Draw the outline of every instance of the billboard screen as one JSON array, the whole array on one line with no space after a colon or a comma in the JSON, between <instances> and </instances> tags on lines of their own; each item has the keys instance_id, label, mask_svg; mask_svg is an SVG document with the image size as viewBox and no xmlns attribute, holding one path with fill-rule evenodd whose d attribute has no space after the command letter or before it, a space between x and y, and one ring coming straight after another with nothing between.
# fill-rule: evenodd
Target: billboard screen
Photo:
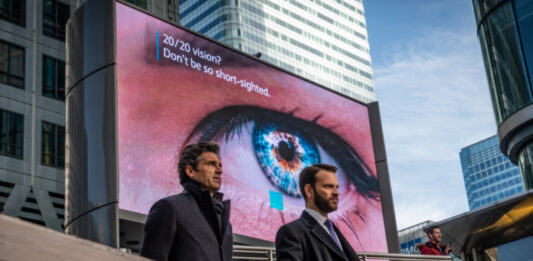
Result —
<instances>
[{"instance_id":1,"label":"billboard screen","mask_svg":"<svg viewBox=\"0 0 533 261\"><path fill-rule=\"evenodd\" d=\"M184 145L200 140L211 140L220 144L223 169L221 193L232 201L231 218L234 233L266 240L273 241L278 227L299 217L305 205L298 188L298 174L301 169L314 163L329 163L339 167L337 174L340 187L339 209L329 215L357 251L388 252L367 106L361 104L197 35L160 20L121 3L116 4L117 46L117 83L118 137L120 209L146 214L156 200L182 191L178 178L177 161L179 152Z\"/></svg>"}]
</instances>

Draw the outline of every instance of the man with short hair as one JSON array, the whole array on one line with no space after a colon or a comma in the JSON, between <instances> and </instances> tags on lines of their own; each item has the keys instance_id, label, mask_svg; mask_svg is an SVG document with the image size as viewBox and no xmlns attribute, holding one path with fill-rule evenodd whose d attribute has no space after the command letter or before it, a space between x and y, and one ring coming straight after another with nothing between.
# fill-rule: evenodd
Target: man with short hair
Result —
<instances>
[{"instance_id":1,"label":"man with short hair","mask_svg":"<svg viewBox=\"0 0 533 261\"><path fill-rule=\"evenodd\" d=\"M302 170L299 177L299 187L304 198L306 208L303 212L300 218L281 227L276 234L276 241L277 261L283 261L287 260L294 261L331 261L336 260L359 261L358 256L349 243L339 230L328 217L328 213L336 210L338 205L339 187L337 178L335 174L337 167L325 164L315 164Z\"/></svg>"},{"instance_id":2,"label":"man with short hair","mask_svg":"<svg viewBox=\"0 0 533 261\"><path fill-rule=\"evenodd\" d=\"M424 230L429 238L428 242L419 247L420 249L420 254L427 255L449 255L452 247L451 245L445 246L442 244L440 244L442 236L439 226L433 225Z\"/></svg>"},{"instance_id":3,"label":"man with short hair","mask_svg":"<svg viewBox=\"0 0 533 261\"><path fill-rule=\"evenodd\" d=\"M233 240L231 223L229 223L230 211L230 200L222 201L223 194L218 192L221 186L222 166L219 155L220 148L216 143L201 142L187 146L182 150L178 163L178 169L180 182L185 189L182 193L164 198L156 202L151 208L145 224L143 244L140 255L157 260L218 261L230 261L232 257Z\"/></svg>"}]
</instances>

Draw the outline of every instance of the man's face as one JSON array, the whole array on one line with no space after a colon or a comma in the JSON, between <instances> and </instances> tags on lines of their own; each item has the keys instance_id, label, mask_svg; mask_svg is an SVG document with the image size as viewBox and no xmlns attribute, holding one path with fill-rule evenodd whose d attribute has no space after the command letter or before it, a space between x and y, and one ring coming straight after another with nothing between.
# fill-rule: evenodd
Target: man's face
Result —
<instances>
[{"instance_id":1,"label":"man's face","mask_svg":"<svg viewBox=\"0 0 533 261\"><path fill-rule=\"evenodd\" d=\"M442 237L441 232L439 228L434 228L433 231L433 233L429 233L429 239L434 242L436 243L440 243Z\"/></svg>"},{"instance_id":2,"label":"man's face","mask_svg":"<svg viewBox=\"0 0 533 261\"><path fill-rule=\"evenodd\" d=\"M222 165L219 157L215 153L211 152L203 152L198 158L198 163L196 169L191 166L186 166L186 172L189 177L190 178L201 183L205 189L209 190L212 193L220 189L222 181L221 178L222 172Z\"/></svg>"},{"instance_id":3,"label":"man's face","mask_svg":"<svg viewBox=\"0 0 533 261\"><path fill-rule=\"evenodd\" d=\"M317 207L322 211L328 213L336 210L338 206L338 198L339 194L338 189L339 187L337 178L335 173L329 171L321 170L316 174L316 181L314 191L314 202Z\"/></svg>"}]
</instances>

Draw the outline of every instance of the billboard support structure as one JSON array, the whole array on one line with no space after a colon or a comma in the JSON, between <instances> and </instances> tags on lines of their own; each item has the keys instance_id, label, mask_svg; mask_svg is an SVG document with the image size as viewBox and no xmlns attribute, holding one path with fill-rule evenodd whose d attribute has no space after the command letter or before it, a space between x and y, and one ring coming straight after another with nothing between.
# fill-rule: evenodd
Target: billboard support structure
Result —
<instances>
[{"instance_id":1,"label":"billboard support structure","mask_svg":"<svg viewBox=\"0 0 533 261\"><path fill-rule=\"evenodd\" d=\"M87 2L74 13L67 24L67 33L66 112L67 116L66 131L66 178L65 229L67 233L71 234L110 246L118 247L118 177L116 135L116 60L115 39L116 35L115 24L115 2L106 0L92 0Z\"/></svg>"},{"instance_id":2,"label":"billboard support structure","mask_svg":"<svg viewBox=\"0 0 533 261\"><path fill-rule=\"evenodd\" d=\"M382 127L379 106L378 102L369 103L369 112L370 126L372 130L372 136L376 167L379 178L380 191L382 192L381 197L383 209L383 215L385 230L389 233L387 236L387 244L389 249L389 253L400 253L398 234L397 233L391 234L392 231L398 231L396 223L395 214L393 203L391 187L386 154L385 144Z\"/></svg>"},{"instance_id":3,"label":"billboard support structure","mask_svg":"<svg viewBox=\"0 0 533 261\"><path fill-rule=\"evenodd\" d=\"M209 121L219 117L240 116L248 121L242 128L251 126L252 116L261 116L265 119L287 119L286 123L272 121L253 133L267 132L273 125L284 125L280 132L271 132L276 139L289 136L301 138L300 149L312 151L310 159L328 159L331 163L345 167L344 181L349 201L360 200L358 205L353 204L346 208L344 213L369 214L368 219L378 218L379 222L367 223L353 216L343 228L353 234L361 233L368 237L377 228L382 234L373 243L383 251L399 252L399 246L378 103L362 104L293 74L231 48L221 45L178 26L157 21L158 29L135 25L144 19L129 9L130 5L107 0L93 0L87 2L74 13L67 25L67 86L66 95L67 117L66 140L66 229L67 233L115 247L119 247L119 184L123 194L120 207L122 212L130 210L137 219L154 198L178 192L172 167L157 169L161 164L148 166L154 157L165 158L175 166L175 159L168 155L197 135L206 136L208 132L196 133L190 130L223 123L229 120ZM300 212L298 189L281 188L272 175L269 181L262 176L270 187L270 207L275 195L279 206L268 211L285 211L288 220L296 219ZM133 113L121 102L134 103L151 99L157 103L156 111L140 110ZM190 104L198 98L207 99L218 92L217 88L224 88L224 98L216 98L207 106ZM153 193L158 182L135 186L140 181L161 178L164 174L174 178L160 183L166 186ZM267 244L260 236L243 234L241 243ZM122 168L121 158L135 150L140 146L147 150L134 155ZM239 171L249 173L249 168L236 165L233 182L242 182ZM182 122L178 113L188 108L192 111L186 114L204 118L190 118ZM135 136L143 131L135 128L144 124L154 133ZM195 86L193 76L203 74L202 85ZM264 155L255 154L247 162L265 160ZM123 150L121 139L126 134L128 138L127 149ZM164 78L155 75L171 75L165 83L154 82ZM265 140L254 139L254 146L264 145ZM288 211L283 208L283 199L293 208ZM235 203L234 208L242 207L241 213L250 213L241 205ZM173 116L158 122L153 117ZM162 144L168 147L156 146L156 152L151 151L153 144ZM139 171L141 176L130 175L131 169ZM282 100L299 94L299 100ZM173 111L164 111L177 104L181 106ZM354 224L366 229L357 230L350 228ZM174 121L178 123L171 128L164 125ZM239 214L232 207L232 215L240 218ZM129 37L138 41L117 41ZM168 132L172 135L153 135L159 132ZM173 104L165 105L164 100L169 98ZM119 183L119 164L123 173ZM142 207L131 208L132 201ZM126 93L132 101L120 96ZM137 203L139 193L144 201ZM256 166L258 171L264 171L263 166ZM125 176L130 183L122 183ZM138 71L128 71L129 66ZM118 14L119 10L130 15ZM190 103L178 102L179 98ZM136 117L124 119L124 115ZM227 142L227 148L235 145ZM319 134L315 138L308 134ZM144 166L145 173L138 166ZM294 135L287 134L293 129ZM130 124L123 128L122 123ZM360 246L367 242L359 241ZM266 200L263 205L269 206Z\"/></svg>"}]
</instances>

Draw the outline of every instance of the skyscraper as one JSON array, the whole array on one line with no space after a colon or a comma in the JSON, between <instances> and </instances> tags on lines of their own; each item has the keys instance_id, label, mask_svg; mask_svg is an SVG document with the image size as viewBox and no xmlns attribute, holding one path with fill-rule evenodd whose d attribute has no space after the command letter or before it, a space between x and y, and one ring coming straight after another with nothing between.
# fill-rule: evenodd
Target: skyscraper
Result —
<instances>
[{"instance_id":1,"label":"skyscraper","mask_svg":"<svg viewBox=\"0 0 533 261\"><path fill-rule=\"evenodd\" d=\"M273 0L257 1L221 0L181 0L180 5L180 23L184 26L256 57L336 91L364 102L375 101L375 96L368 40L362 0L350 1L291 0L282 2Z\"/></svg>"},{"instance_id":2,"label":"skyscraper","mask_svg":"<svg viewBox=\"0 0 533 261\"><path fill-rule=\"evenodd\" d=\"M460 156L466 191L470 210L475 209L496 201L524 191L524 186L519 167L512 163L500 150L497 136L493 136L461 149Z\"/></svg>"},{"instance_id":3,"label":"skyscraper","mask_svg":"<svg viewBox=\"0 0 533 261\"><path fill-rule=\"evenodd\" d=\"M496 0L492 1L480 0L472 0L481 47L498 128L498 135L502 152L509 157L511 161L520 166L526 189L533 189L533 29L533 0Z\"/></svg>"}]
</instances>

